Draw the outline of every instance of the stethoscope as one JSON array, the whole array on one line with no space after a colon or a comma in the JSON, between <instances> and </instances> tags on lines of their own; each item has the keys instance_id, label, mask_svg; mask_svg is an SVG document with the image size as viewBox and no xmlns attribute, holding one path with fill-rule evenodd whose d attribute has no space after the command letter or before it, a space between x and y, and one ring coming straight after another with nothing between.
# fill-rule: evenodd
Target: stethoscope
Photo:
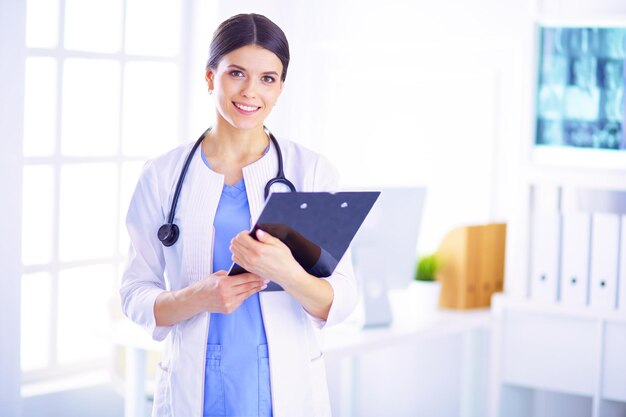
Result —
<instances>
[{"instance_id":1,"label":"stethoscope","mask_svg":"<svg viewBox=\"0 0 626 417\"><path fill-rule=\"evenodd\" d=\"M164 246L169 247L175 244L179 238L180 232L179 227L174 222L175 212L177 204L181 191L183 182L192 158L196 151L211 128L209 128L201 135L192 148L186 159L179 177L173 198L171 208L167 219L167 223L163 224L158 230L157 234L158 238ZM268 181L264 190L264 198L267 199L269 195L271 187L276 184L281 183L287 186L291 192L296 192L296 187L284 176L282 153L278 142L272 133L264 126L264 130L274 145L277 153L278 161L278 172L275 178Z\"/></svg>"}]
</instances>

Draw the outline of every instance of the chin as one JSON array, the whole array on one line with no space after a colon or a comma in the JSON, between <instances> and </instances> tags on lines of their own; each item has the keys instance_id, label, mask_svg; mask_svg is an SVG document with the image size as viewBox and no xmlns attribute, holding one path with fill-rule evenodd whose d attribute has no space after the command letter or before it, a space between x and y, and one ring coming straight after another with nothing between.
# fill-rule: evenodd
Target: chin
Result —
<instances>
[{"instance_id":1,"label":"chin","mask_svg":"<svg viewBox=\"0 0 626 417\"><path fill-rule=\"evenodd\" d=\"M263 126L264 119L257 117L253 118L243 118L238 116L228 118L229 123L235 128L245 130L257 128L260 126Z\"/></svg>"}]
</instances>

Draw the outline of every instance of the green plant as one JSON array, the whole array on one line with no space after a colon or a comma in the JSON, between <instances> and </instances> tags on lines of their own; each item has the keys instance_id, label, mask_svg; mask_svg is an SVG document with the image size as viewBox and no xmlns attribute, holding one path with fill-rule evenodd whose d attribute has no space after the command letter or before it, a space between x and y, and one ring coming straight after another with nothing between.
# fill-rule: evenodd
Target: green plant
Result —
<instances>
[{"instance_id":1,"label":"green plant","mask_svg":"<svg viewBox=\"0 0 626 417\"><path fill-rule=\"evenodd\" d=\"M437 258L436 254L430 254L419 257L416 274L415 276L415 280L420 281L435 281L435 275L438 270L440 266L440 262Z\"/></svg>"}]
</instances>

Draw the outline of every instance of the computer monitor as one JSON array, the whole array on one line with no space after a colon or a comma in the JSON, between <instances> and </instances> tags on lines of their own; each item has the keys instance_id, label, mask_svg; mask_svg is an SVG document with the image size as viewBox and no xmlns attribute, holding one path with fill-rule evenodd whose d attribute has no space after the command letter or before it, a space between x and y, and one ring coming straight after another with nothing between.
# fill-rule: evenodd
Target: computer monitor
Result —
<instances>
[{"instance_id":1,"label":"computer monitor","mask_svg":"<svg viewBox=\"0 0 626 417\"><path fill-rule=\"evenodd\" d=\"M426 187L381 188L381 194L353 241L351 246L355 273L360 286L360 294L362 298L363 322L364 327L389 325L393 321L387 291L391 289L405 289L414 278L417 258L417 245L426 193Z\"/></svg>"}]
</instances>

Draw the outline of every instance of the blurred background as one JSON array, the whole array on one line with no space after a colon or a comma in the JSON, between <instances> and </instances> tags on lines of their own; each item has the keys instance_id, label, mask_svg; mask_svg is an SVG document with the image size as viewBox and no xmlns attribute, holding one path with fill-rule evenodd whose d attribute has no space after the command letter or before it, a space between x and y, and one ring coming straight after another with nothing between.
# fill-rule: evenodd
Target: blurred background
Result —
<instances>
[{"instance_id":1,"label":"blurred background","mask_svg":"<svg viewBox=\"0 0 626 417\"><path fill-rule=\"evenodd\" d=\"M2 192L0 323L0 416L128 416L129 355L139 352L142 394L138 410L149 414L152 370L160 347L142 339L128 349L130 337L116 326L122 319L117 291L129 244L124 224L129 199L144 162L176 146L196 139L214 120L214 109L203 78L212 33L223 19L244 11L265 14L282 28L290 41L291 61L285 87L267 125L277 136L292 139L327 156L338 167L345 187L427 187L416 255L435 252L450 230L467 225L507 223L505 271L502 300L522 300L516 311L520 331L507 340L507 301L500 302L501 315L482 305L478 335L466 333L466 324L446 335L352 355L328 355L332 406L337 416L626 416L626 382L622 376L606 377L602 370L609 357L613 368L626 371L626 359L617 352L626 347L626 311L618 301L625 290L614 289L613 303L596 315L590 295L570 310L560 310L561 283L544 299L534 287L535 260L532 207L567 212L566 194L574 192L576 210L612 213L618 222L608 222L607 233L619 236L608 249L618 251L626 186L624 144L622 137L626 4L620 0L489 0L389 1L183 0L3 0L0 4L0 180ZM563 328L589 342L588 348L549 374L521 375L507 367L507 358L533 360L532 347L516 356L507 356L511 342L553 333ZM549 27L615 28L617 53L611 58L591 52L592 62L558 50ZM608 58L618 63L600 72L617 80L593 84L614 92L612 110L596 111L606 94L590 92L581 72L596 74ZM576 132L605 128L609 118L614 140L594 143L576 138ZM590 371L572 376L582 382L574 387L558 382L570 363ZM538 334L528 316L554 321L554 314L564 320ZM544 368L554 361L548 352L539 362L519 362L526 368ZM565 85L581 86L584 97L566 99ZM614 285L622 270L616 257ZM618 341L614 348L605 344L607 337ZM593 356L590 365L579 358Z\"/></svg>"}]
</instances>

